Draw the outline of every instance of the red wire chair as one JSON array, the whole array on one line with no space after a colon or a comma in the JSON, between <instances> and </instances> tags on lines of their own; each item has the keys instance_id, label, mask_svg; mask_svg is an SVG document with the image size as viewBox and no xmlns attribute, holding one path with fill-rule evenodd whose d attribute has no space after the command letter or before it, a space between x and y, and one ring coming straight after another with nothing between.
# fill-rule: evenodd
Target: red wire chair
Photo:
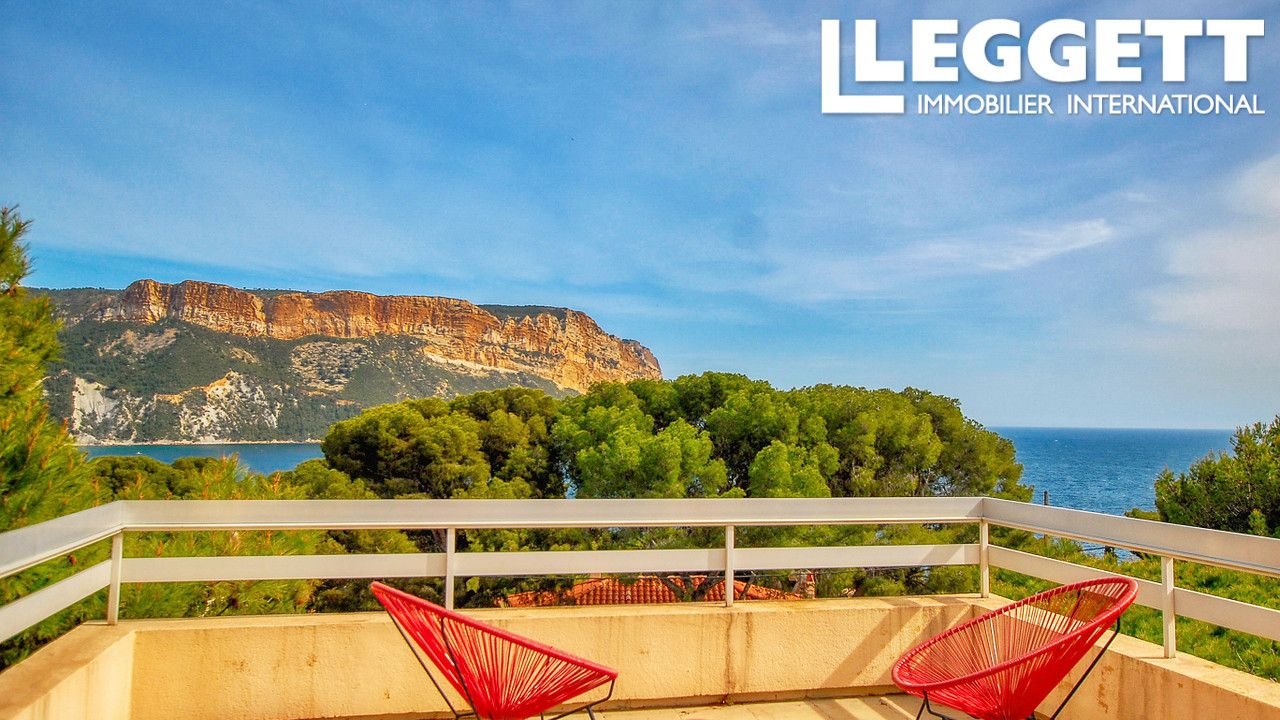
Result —
<instances>
[{"instance_id":1,"label":"red wire chair","mask_svg":"<svg viewBox=\"0 0 1280 720\"><path fill-rule=\"evenodd\" d=\"M892 668L893 681L905 691L923 699L917 720L927 711L935 717L947 718L931 708L931 699L982 720L1021 720L1034 717L1035 709L1112 625L1116 626L1109 640L1050 718L1056 718L1118 634L1120 616L1136 598L1137 584L1133 579L1115 577L1066 585L1032 596L952 628L907 652Z\"/></svg>"},{"instance_id":2,"label":"red wire chair","mask_svg":"<svg viewBox=\"0 0 1280 720\"><path fill-rule=\"evenodd\" d=\"M543 715L547 710L609 682L609 691L605 697L554 716L553 720L583 709L594 720L593 706L611 698L617 671L475 620L375 581L370 588L391 616L402 636L457 719L473 716L481 720L520 720ZM423 657L423 653L445 679L470 705L471 712L458 712Z\"/></svg>"}]
</instances>

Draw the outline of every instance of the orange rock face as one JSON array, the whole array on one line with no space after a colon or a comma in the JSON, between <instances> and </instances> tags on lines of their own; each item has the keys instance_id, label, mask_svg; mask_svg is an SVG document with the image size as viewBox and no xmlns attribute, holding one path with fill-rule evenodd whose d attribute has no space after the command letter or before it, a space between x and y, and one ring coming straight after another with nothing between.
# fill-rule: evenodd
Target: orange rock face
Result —
<instances>
[{"instance_id":1,"label":"orange rock face","mask_svg":"<svg viewBox=\"0 0 1280 720\"><path fill-rule=\"evenodd\" d=\"M360 338L383 334L407 335L425 340L425 351L442 359L499 369L528 372L546 378L566 388L584 392L595 382L661 377L661 369L652 352L636 341L621 339L605 332L586 314L566 309L563 318L551 313L502 319L467 301L440 297L416 296L383 296L351 291L315 293L290 292L265 296L223 285L194 281L172 285L141 279L125 289L117 299L96 310L99 319L151 324L165 320L178 320L228 334L290 340L310 336Z\"/></svg>"}]
</instances>

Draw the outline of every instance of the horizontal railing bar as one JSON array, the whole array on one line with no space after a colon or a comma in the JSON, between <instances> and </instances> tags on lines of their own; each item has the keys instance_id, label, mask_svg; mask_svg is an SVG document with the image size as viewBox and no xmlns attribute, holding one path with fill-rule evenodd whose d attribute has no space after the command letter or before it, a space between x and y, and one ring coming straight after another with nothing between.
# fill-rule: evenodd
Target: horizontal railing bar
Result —
<instances>
[{"instance_id":1,"label":"horizontal railing bar","mask_svg":"<svg viewBox=\"0 0 1280 720\"><path fill-rule=\"evenodd\" d=\"M978 561L978 546L974 544L946 545L856 546L831 547L771 548L735 548L735 568L748 570L769 570L892 567L957 565L976 565Z\"/></svg>"},{"instance_id":2,"label":"horizontal railing bar","mask_svg":"<svg viewBox=\"0 0 1280 720\"><path fill-rule=\"evenodd\" d=\"M122 582L186 582L193 581L337 579L396 577L443 577L445 559L442 553L377 555L251 556L128 558L123 561ZM492 552L457 553L454 557L457 576L531 576L600 573L627 574L712 571L724 567L724 548L703 549ZM881 546L750 548L735 550L743 560L735 563L738 570L764 570L976 564L977 545L910 545L906 546Z\"/></svg>"},{"instance_id":3,"label":"horizontal railing bar","mask_svg":"<svg viewBox=\"0 0 1280 720\"><path fill-rule=\"evenodd\" d=\"M103 561L66 578L0 607L0 643L62 610L107 587L110 579L110 561Z\"/></svg>"},{"instance_id":4,"label":"horizontal railing bar","mask_svg":"<svg viewBox=\"0 0 1280 720\"><path fill-rule=\"evenodd\" d=\"M131 583L274 580L347 579L408 577L438 577L444 575L445 561L443 553L406 553L402 554L359 554L327 555L125 558L122 564L122 582Z\"/></svg>"},{"instance_id":5,"label":"horizontal railing bar","mask_svg":"<svg viewBox=\"0 0 1280 720\"><path fill-rule=\"evenodd\" d=\"M579 551L489 552L461 552L454 555L455 575L492 577L505 576L570 575L591 573L656 574L675 572L700 572L723 569L725 549L721 548L706 549Z\"/></svg>"},{"instance_id":6,"label":"horizontal railing bar","mask_svg":"<svg viewBox=\"0 0 1280 720\"><path fill-rule=\"evenodd\" d=\"M56 518L36 524L0 533L0 577L8 576L109 537L121 529L124 507L117 501Z\"/></svg>"},{"instance_id":7,"label":"horizontal railing bar","mask_svg":"<svg viewBox=\"0 0 1280 720\"><path fill-rule=\"evenodd\" d=\"M1119 574L998 546L990 545L989 550L990 562L993 566L1061 584L1065 584L1109 577L1130 577ZM1134 578L1138 585L1138 593L1135 603L1160 610L1163 600L1163 590L1160 583Z\"/></svg>"},{"instance_id":8,"label":"horizontal railing bar","mask_svg":"<svg viewBox=\"0 0 1280 720\"><path fill-rule=\"evenodd\" d=\"M988 498L845 498L841 499L703 500L516 500L192 501L121 501L0 535L0 575L16 572L124 530L312 529L457 527L461 529L521 527L599 527L837 524L947 523L976 521L985 515L995 524L1271 576L1280 576L1280 540Z\"/></svg>"},{"instance_id":9,"label":"horizontal railing bar","mask_svg":"<svg viewBox=\"0 0 1280 720\"><path fill-rule=\"evenodd\" d=\"M1280 642L1280 611L1182 588L1174 588L1174 601L1177 615L1194 619Z\"/></svg>"},{"instance_id":10,"label":"horizontal railing bar","mask_svg":"<svg viewBox=\"0 0 1280 720\"><path fill-rule=\"evenodd\" d=\"M1085 511L986 498L983 502L983 514L992 524L1126 549L1139 552L1273 577L1280 577L1280 539L1249 535Z\"/></svg>"},{"instance_id":11,"label":"horizontal railing bar","mask_svg":"<svg viewBox=\"0 0 1280 720\"><path fill-rule=\"evenodd\" d=\"M981 498L790 498L763 500L754 499L490 500L227 500L122 501L129 530L308 529L414 529L454 527L458 529L717 526L944 523L978 522Z\"/></svg>"}]
</instances>

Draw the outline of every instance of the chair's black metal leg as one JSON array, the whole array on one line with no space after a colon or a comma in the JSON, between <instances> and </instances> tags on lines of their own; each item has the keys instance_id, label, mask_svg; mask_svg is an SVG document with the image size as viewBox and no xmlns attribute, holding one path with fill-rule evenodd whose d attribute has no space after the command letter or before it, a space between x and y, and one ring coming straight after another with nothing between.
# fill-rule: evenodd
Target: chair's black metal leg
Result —
<instances>
[{"instance_id":1,"label":"chair's black metal leg","mask_svg":"<svg viewBox=\"0 0 1280 720\"><path fill-rule=\"evenodd\" d=\"M1120 619L1117 618L1112 634L1102 649L1096 656L1055 711L1050 717L1050 720L1055 720L1101 659L1120 632Z\"/></svg>"},{"instance_id":2,"label":"chair's black metal leg","mask_svg":"<svg viewBox=\"0 0 1280 720\"><path fill-rule=\"evenodd\" d=\"M947 716L939 713L932 708L929 702L927 692L923 694L923 703L916 720L919 720L923 713L927 710L931 716L944 720L955 720Z\"/></svg>"},{"instance_id":3,"label":"chair's black metal leg","mask_svg":"<svg viewBox=\"0 0 1280 720\"><path fill-rule=\"evenodd\" d=\"M554 716L549 720L558 720L572 714L586 710L591 720L595 720L593 709L595 706L606 702L611 699L616 683L616 678L610 681L609 688L606 696L582 706L573 708L567 711Z\"/></svg>"}]
</instances>

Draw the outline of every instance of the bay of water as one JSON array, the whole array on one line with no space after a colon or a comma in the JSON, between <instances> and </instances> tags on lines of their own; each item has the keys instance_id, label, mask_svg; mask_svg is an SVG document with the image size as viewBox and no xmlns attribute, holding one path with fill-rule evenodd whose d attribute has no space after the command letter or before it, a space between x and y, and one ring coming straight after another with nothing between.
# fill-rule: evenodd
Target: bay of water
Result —
<instances>
[{"instance_id":1,"label":"bay of water","mask_svg":"<svg viewBox=\"0 0 1280 720\"><path fill-rule=\"evenodd\" d=\"M1185 471L1196 460L1211 452L1229 450L1231 430L1153 430L1001 427L991 429L1013 441L1019 461L1024 465L1023 482L1036 487L1035 502L1040 502L1046 489L1052 505L1116 514L1120 514L1132 508L1154 509L1154 479L1166 466L1175 472ZM264 473L290 469L305 460L322 457L318 443L281 443L269 444L171 445L129 445L85 448L91 456L116 455L146 455L168 463L182 457L222 457L236 454L249 469Z\"/></svg>"},{"instance_id":2,"label":"bay of water","mask_svg":"<svg viewBox=\"0 0 1280 720\"><path fill-rule=\"evenodd\" d=\"M130 456L137 455L148 456L167 463L183 457L224 457L238 455L242 464L255 472L266 473L291 469L306 460L322 457L319 443L228 443L224 444L180 445L137 445L87 446L83 448L91 457L110 456Z\"/></svg>"}]
</instances>

